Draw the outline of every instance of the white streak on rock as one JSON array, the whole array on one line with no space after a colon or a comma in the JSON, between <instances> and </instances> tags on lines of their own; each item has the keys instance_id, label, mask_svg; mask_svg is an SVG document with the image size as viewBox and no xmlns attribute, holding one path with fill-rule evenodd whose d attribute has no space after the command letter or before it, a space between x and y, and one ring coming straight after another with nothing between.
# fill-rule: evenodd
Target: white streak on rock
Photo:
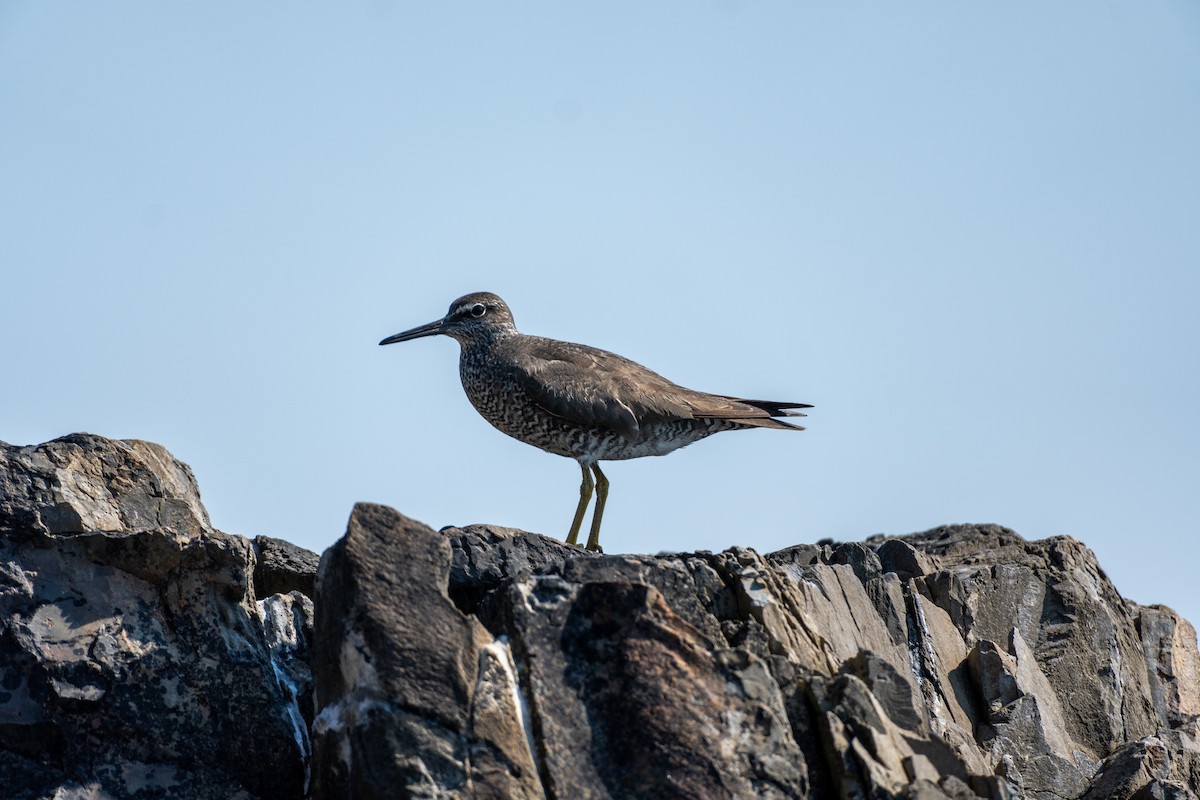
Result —
<instances>
[{"instance_id":1,"label":"white streak on rock","mask_svg":"<svg viewBox=\"0 0 1200 800\"><path fill-rule=\"evenodd\" d=\"M522 687L507 635L500 635L494 642L484 647L483 651L490 651L504 670L507 681L512 690L512 697L518 720L525 734L530 753L539 772L541 767L533 729L531 708ZM483 657L481 651L481 663Z\"/></svg>"},{"instance_id":2,"label":"white streak on rock","mask_svg":"<svg viewBox=\"0 0 1200 800\"><path fill-rule=\"evenodd\" d=\"M276 594L256 602L257 608L263 627L265 642L269 650L272 670L285 699L285 707L295 740L305 766L305 790L307 791L310 779L312 747L305 721L299 705L300 689L282 659L283 652L297 649L300 645L294 609L284 596Z\"/></svg>"}]
</instances>

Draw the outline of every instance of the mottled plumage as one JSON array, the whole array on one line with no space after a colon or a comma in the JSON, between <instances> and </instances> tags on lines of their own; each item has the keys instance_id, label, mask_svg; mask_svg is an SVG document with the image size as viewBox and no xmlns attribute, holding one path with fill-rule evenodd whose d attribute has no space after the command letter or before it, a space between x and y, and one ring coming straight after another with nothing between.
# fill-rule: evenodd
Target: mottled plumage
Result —
<instances>
[{"instance_id":1,"label":"mottled plumage","mask_svg":"<svg viewBox=\"0 0 1200 800\"><path fill-rule=\"evenodd\" d=\"M597 348L518 333L507 305L496 295L480 291L454 300L445 318L384 339L382 345L438 334L454 337L461 344L460 375L467 396L481 415L502 432L546 451L578 460L583 472L580 501L567 541L574 545L593 486L589 469L595 473L598 497L587 548L599 549L598 537L608 483L596 462L665 454L720 431L753 428L803 429L776 417L805 416L790 409L809 408L807 404L743 399L695 391L678 385L633 361Z\"/></svg>"}]
</instances>

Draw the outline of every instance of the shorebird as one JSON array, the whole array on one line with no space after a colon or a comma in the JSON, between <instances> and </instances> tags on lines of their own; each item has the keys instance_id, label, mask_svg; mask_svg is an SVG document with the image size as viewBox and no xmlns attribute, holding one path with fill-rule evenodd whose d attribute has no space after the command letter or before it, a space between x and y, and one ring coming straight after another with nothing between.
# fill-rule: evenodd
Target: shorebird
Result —
<instances>
[{"instance_id":1,"label":"shorebird","mask_svg":"<svg viewBox=\"0 0 1200 800\"><path fill-rule=\"evenodd\" d=\"M597 497L586 549L599 552L599 531L610 484L597 462L666 454L720 431L756 428L803 430L801 426L782 421L779 417L806 416L791 409L812 408L804 403L752 400L691 390L676 384L641 365L616 354L593 347L519 333L508 305L496 294L477 291L454 300L443 318L388 337L379 342L381 346L440 334L454 338L461 345L460 378L470 402L489 423L510 436L548 452L577 460L582 472L580 497L566 542L574 546L594 488Z\"/></svg>"}]
</instances>

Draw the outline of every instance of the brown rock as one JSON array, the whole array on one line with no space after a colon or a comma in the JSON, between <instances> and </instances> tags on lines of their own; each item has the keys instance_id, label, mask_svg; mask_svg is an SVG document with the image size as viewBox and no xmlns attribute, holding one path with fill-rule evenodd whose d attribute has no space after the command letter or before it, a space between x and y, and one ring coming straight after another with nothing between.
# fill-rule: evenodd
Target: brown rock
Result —
<instances>
[{"instance_id":1,"label":"brown rock","mask_svg":"<svg viewBox=\"0 0 1200 800\"><path fill-rule=\"evenodd\" d=\"M452 556L447 538L385 507L361 504L354 508L346 535L323 555L318 576L314 660L317 715L313 729L315 795L333 797L407 797L432 793L447 797L541 797L541 790L526 737L515 734L525 729L505 642L495 639L476 619L459 610L446 594Z\"/></svg>"}]
</instances>

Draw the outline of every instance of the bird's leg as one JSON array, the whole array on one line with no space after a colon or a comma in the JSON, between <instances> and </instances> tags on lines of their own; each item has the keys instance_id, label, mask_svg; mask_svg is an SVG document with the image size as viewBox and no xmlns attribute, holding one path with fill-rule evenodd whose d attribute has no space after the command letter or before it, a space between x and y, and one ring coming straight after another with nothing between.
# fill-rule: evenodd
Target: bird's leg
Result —
<instances>
[{"instance_id":1,"label":"bird's leg","mask_svg":"<svg viewBox=\"0 0 1200 800\"><path fill-rule=\"evenodd\" d=\"M580 498L566 542L569 545L576 545L584 514L591 497L593 489L593 481L587 465L580 463L583 479L580 488Z\"/></svg>"},{"instance_id":2,"label":"bird's leg","mask_svg":"<svg viewBox=\"0 0 1200 800\"><path fill-rule=\"evenodd\" d=\"M599 468L598 463L593 463L592 468L596 479L595 484L597 500L593 515L589 537L586 548L590 551L600 551L599 540L599 531L609 486L609 481Z\"/></svg>"}]
</instances>

